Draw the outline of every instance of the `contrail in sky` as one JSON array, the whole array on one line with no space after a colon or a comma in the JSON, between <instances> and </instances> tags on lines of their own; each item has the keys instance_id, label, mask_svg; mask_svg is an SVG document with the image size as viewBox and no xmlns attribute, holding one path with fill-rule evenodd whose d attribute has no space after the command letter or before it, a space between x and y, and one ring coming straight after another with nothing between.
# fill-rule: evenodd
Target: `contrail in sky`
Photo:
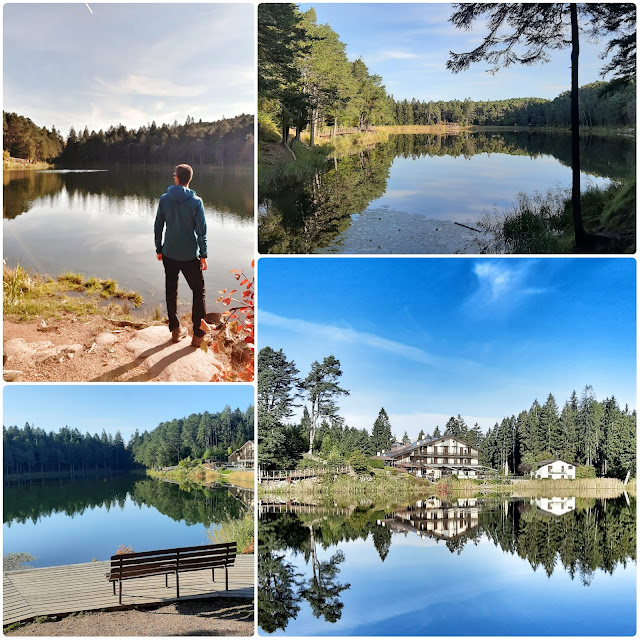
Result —
<instances>
[{"instance_id":1,"label":"contrail in sky","mask_svg":"<svg viewBox=\"0 0 640 640\"><path fill-rule=\"evenodd\" d=\"M91 8L88 3L85 3L91 14L93 15L93 12Z\"/></svg>"}]
</instances>

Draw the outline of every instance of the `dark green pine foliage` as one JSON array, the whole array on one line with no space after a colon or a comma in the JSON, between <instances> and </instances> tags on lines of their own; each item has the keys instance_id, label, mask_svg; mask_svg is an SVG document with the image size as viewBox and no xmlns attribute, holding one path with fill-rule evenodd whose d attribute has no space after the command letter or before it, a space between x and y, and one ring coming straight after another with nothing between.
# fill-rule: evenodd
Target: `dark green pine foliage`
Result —
<instances>
[{"instance_id":1,"label":"dark green pine foliage","mask_svg":"<svg viewBox=\"0 0 640 640\"><path fill-rule=\"evenodd\" d=\"M381 408L377 417L373 425L371 437L371 444L375 454L390 450L392 439L392 431L390 422L387 414L384 408Z\"/></svg>"}]
</instances>

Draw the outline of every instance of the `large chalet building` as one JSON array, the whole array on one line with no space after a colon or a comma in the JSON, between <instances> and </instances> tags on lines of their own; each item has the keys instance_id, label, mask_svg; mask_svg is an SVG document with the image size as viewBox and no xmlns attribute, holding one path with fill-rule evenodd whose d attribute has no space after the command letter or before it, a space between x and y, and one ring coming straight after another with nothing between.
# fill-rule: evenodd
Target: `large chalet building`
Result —
<instances>
[{"instance_id":1,"label":"large chalet building","mask_svg":"<svg viewBox=\"0 0 640 640\"><path fill-rule=\"evenodd\" d=\"M454 436L447 435L436 438L424 439L405 445L395 445L388 451L379 452L375 458L383 460L386 465L402 469L419 477L424 477L435 480L451 475L455 475L459 477L476 478L495 471L479 464L479 449Z\"/></svg>"}]
</instances>

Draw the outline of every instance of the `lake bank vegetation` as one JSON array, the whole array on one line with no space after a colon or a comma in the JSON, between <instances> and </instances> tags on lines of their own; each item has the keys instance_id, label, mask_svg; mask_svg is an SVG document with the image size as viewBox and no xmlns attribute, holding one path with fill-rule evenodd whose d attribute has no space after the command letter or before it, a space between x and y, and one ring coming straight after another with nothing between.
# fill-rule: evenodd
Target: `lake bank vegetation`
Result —
<instances>
[{"instance_id":1,"label":"lake bank vegetation","mask_svg":"<svg viewBox=\"0 0 640 640\"><path fill-rule=\"evenodd\" d=\"M555 189L544 194L538 193L531 195L521 192L516 201L509 209L485 215L477 224L480 228L492 234L494 241L490 248L490 252L501 253L534 254L545 253L571 253L574 247L573 206L570 189ZM634 223L636 214L636 177L621 180L613 180L605 187L590 185L581 195L581 210L585 227L604 236L600 249L616 253L634 253L636 248L636 232Z\"/></svg>"},{"instance_id":2,"label":"lake bank vegetation","mask_svg":"<svg viewBox=\"0 0 640 640\"><path fill-rule=\"evenodd\" d=\"M3 310L4 318L20 322L28 322L38 318L46 320L72 314L80 319L93 315L108 317L117 316L120 320L129 318L132 305L135 309L143 304L142 297L135 291L123 291L115 280L98 278L94 276L87 278L81 274L68 272L55 277L51 277L27 271L18 264L14 268L3 263ZM122 306L112 301L123 300ZM154 315L159 316L159 308Z\"/></svg>"},{"instance_id":3,"label":"lake bank vegetation","mask_svg":"<svg viewBox=\"0 0 640 640\"><path fill-rule=\"evenodd\" d=\"M205 466L200 462L194 461L190 463L183 459L177 468L163 469L147 469L146 473L151 477L180 483L187 482L197 484L219 483L224 484L230 484L239 487L254 490L254 474L253 470L245 470L229 469L222 467L214 469Z\"/></svg>"},{"instance_id":4,"label":"lake bank vegetation","mask_svg":"<svg viewBox=\"0 0 640 640\"><path fill-rule=\"evenodd\" d=\"M348 474L320 473L318 479L304 481L292 486L285 482L260 486L262 491L275 491L287 495L353 494L410 494L428 491L488 492L511 493L510 475L527 476L536 470L540 461L556 457L578 466L578 478L600 477L594 488L618 488L626 477L636 475L636 412L626 407L620 408L614 396L598 402L592 387L586 386L579 397L575 390L560 409L551 393L542 406L536 399L529 409L505 418L484 434L478 423L470 427L461 416L452 416L442 427L438 426L430 434L421 429L418 440L451 435L480 450L479 464L496 470L503 475L494 481L451 478L455 486L438 485L385 466L383 460L372 457L382 451L389 451L395 443L406 445L413 442L406 431L400 439L395 435L386 411L381 408L369 431L348 426L339 412L338 398L350 392L339 385L342 372L339 362L333 355L312 363L308 375L303 379L294 362L288 360L283 351L265 347L258 353L258 459L261 470L329 469L338 465L349 465ZM605 487L606 478L616 478L611 487ZM295 418L295 410L302 405L302 414Z\"/></svg>"},{"instance_id":5,"label":"lake bank vegetation","mask_svg":"<svg viewBox=\"0 0 640 640\"><path fill-rule=\"evenodd\" d=\"M87 127L77 132L73 126L65 139L54 126L50 132L46 127L39 127L29 119L14 113L3 113L3 127L4 133L3 148L11 157L24 160L27 165L42 162L68 167L104 167L121 166L174 165L185 162L194 166L209 165L220 167L253 166L253 146L254 116L245 114L212 122L196 121L188 115L183 125L178 123L158 125L154 122L136 129L128 129L123 125L111 126L105 131L89 131Z\"/></svg>"}]
</instances>

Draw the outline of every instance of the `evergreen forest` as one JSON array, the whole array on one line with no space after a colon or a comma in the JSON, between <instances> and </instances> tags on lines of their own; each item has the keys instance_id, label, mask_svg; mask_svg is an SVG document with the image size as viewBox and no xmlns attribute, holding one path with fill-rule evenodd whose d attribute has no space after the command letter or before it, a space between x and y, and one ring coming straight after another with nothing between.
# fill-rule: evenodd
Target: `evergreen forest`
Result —
<instances>
[{"instance_id":1,"label":"evergreen forest","mask_svg":"<svg viewBox=\"0 0 640 640\"><path fill-rule=\"evenodd\" d=\"M154 122L136 129L129 129L123 125L111 126L105 131L89 131L87 127L80 131L72 127L66 138L53 126L51 132L45 127L40 127L24 116L3 112L3 155L32 162L49 162L68 167L105 167L125 165L145 166L187 163L193 165L214 165L220 167L242 165L251 167L253 163L253 141L254 121L253 116L244 114L214 122L196 121L188 115L184 124L175 123L158 125Z\"/></svg>"},{"instance_id":2,"label":"evergreen forest","mask_svg":"<svg viewBox=\"0 0 640 640\"><path fill-rule=\"evenodd\" d=\"M289 361L283 351L265 347L258 353L258 453L260 465L265 469L289 469L311 464L314 457L332 464L362 465L362 459L390 449L396 443L408 444L413 441L401 425L392 426L386 411L382 407L372 422L371 431L348 426L339 412L338 399L350 392L339 385L342 372L339 362L333 355L313 363L307 376L303 378L293 361ZM551 393L542 406L536 399L529 409L503 419L484 434L478 423L470 427L459 414L429 433L423 429L417 434L418 439L453 435L480 449L480 464L511 473L529 474L539 461L557 456L568 462L587 467L588 473L624 479L627 473L636 475L636 412L627 407L621 408L614 396L598 402L592 386L586 386L579 395L574 391L560 408ZM293 417L301 406L303 415L297 420Z\"/></svg>"},{"instance_id":3,"label":"evergreen forest","mask_svg":"<svg viewBox=\"0 0 640 640\"><path fill-rule=\"evenodd\" d=\"M346 54L346 45L328 24L319 24L313 7L302 13L296 4L262 4L258 12L258 106L260 133L277 132L284 143L288 142L290 128L298 140L302 131L309 130L311 147L316 143L319 130L324 128L351 127L363 130L382 125L454 125L570 127L570 91L564 92L552 100L533 97L517 97L501 100L476 101L469 97L464 100L436 101L416 98L398 100L387 92L382 77L371 72L364 59L349 60ZM636 98L635 83L625 84L614 78L611 82L595 82L584 86L579 90L580 124L587 127L601 126L614 127L634 126L636 118ZM443 55L443 69L446 61L446 51ZM606 67L603 72L613 70Z\"/></svg>"},{"instance_id":4,"label":"evergreen forest","mask_svg":"<svg viewBox=\"0 0 640 640\"><path fill-rule=\"evenodd\" d=\"M15 426L3 427L3 462L5 475L42 473L77 474L98 470L119 471L143 466L148 468L177 465L180 460L201 458L225 460L231 452L253 438L254 424L254 410L252 405L243 411L237 407L234 411L227 405L222 411L213 413L207 411L160 423L155 429L141 433L137 430L126 445L119 430L114 436L104 430L100 435L83 434L76 428L65 427L56 432L47 432L28 423L22 428Z\"/></svg>"}]
</instances>

